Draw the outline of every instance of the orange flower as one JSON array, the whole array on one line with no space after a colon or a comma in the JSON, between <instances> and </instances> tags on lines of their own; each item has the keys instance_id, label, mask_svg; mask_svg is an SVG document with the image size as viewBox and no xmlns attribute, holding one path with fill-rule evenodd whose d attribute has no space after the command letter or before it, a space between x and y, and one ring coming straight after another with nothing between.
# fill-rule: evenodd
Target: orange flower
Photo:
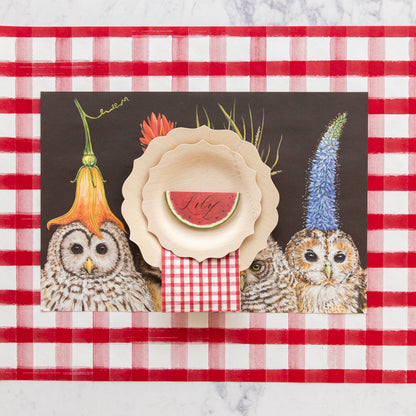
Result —
<instances>
[{"instance_id":1,"label":"orange flower","mask_svg":"<svg viewBox=\"0 0 416 416\"><path fill-rule=\"evenodd\" d=\"M141 127L141 134L144 136L139 139L142 147L142 150L145 151L150 142L156 137L165 136L170 131L174 128L174 123L168 120L165 115L158 114L157 119L153 111L151 116L147 118L147 124L145 119Z\"/></svg>"},{"instance_id":2,"label":"orange flower","mask_svg":"<svg viewBox=\"0 0 416 416\"><path fill-rule=\"evenodd\" d=\"M107 221L111 221L118 225L125 233L126 231L122 222L113 214L108 205L105 194L104 183L100 170L96 164L97 160L93 152L87 120L87 118L94 119L94 117L88 116L81 107L78 100L74 99L75 103L80 113L84 127L86 143L82 160L83 165L79 170L75 179L76 183L76 191L74 203L69 211L65 214L51 220L47 223L48 230L51 225L65 225L75 221L81 221L89 230L100 238L103 238L100 229L102 224Z\"/></svg>"},{"instance_id":3,"label":"orange flower","mask_svg":"<svg viewBox=\"0 0 416 416\"><path fill-rule=\"evenodd\" d=\"M103 181L100 170L97 166L82 166L78 172L75 199L71 209L64 215L51 220L47 224L48 230L51 225L65 225L75 221L81 221L92 233L96 234L99 238L103 238L100 230L101 224L107 221L111 221L118 225L125 233L126 231L122 223L112 212L109 207L106 199Z\"/></svg>"}]
</instances>

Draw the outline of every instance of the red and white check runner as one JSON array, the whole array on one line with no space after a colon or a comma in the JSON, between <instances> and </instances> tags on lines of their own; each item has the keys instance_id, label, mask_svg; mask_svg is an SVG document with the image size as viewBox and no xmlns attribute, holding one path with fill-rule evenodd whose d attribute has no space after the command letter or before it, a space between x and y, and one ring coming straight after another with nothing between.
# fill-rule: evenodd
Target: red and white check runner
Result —
<instances>
[{"instance_id":1,"label":"red and white check runner","mask_svg":"<svg viewBox=\"0 0 416 416\"><path fill-rule=\"evenodd\" d=\"M239 251L231 253L220 259L207 259L199 263L191 258L178 257L170 251L162 248L162 282L163 312L213 312L240 311L240 284L239 261Z\"/></svg>"},{"instance_id":2,"label":"red and white check runner","mask_svg":"<svg viewBox=\"0 0 416 416\"><path fill-rule=\"evenodd\" d=\"M416 383L416 27L163 27L159 28L111 27L0 27L0 379L118 380L191 381L364 382ZM222 313L41 313L39 289L40 165L40 91L278 91L369 92L368 185L368 313L364 315L322 315Z\"/></svg>"}]
</instances>

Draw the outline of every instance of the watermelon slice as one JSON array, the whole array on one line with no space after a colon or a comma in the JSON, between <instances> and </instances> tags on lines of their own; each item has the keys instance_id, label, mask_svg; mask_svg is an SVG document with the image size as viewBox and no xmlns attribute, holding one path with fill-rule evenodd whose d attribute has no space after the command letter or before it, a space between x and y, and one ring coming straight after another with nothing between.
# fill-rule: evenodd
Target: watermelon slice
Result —
<instances>
[{"instance_id":1,"label":"watermelon slice","mask_svg":"<svg viewBox=\"0 0 416 416\"><path fill-rule=\"evenodd\" d=\"M222 192L193 192L165 191L165 196L168 207L176 219L187 226L199 229L210 229L219 226L228 220L235 212L240 199L240 193Z\"/></svg>"}]
</instances>

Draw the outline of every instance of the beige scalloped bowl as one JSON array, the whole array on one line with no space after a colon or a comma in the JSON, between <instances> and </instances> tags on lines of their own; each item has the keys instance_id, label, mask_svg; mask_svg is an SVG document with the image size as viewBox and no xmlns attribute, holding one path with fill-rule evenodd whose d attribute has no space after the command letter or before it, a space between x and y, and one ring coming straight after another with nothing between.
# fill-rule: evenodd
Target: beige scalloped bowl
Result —
<instances>
[{"instance_id":1,"label":"beige scalloped bowl","mask_svg":"<svg viewBox=\"0 0 416 416\"><path fill-rule=\"evenodd\" d=\"M159 164L150 169L149 178L143 189L142 196L142 209L148 221L148 230L157 237L163 247L171 251L179 257L191 257L198 261L202 261L208 258L220 258L238 249L245 238L254 233L254 225L261 212L261 192L256 183L256 172L247 166L242 156L224 145L212 145L203 140L195 144L183 144L164 154ZM215 192L240 192L240 199L236 210L229 220L217 227L209 229L201 229L191 228L174 217L168 207L165 198L166 190L170 191Z\"/></svg>"},{"instance_id":2,"label":"beige scalloped bowl","mask_svg":"<svg viewBox=\"0 0 416 416\"><path fill-rule=\"evenodd\" d=\"M130 239L138 245L146 262L155 267L161 267L161 260L162 252L161 245L157 237L148 230L148 222L142 208L143 199L142 194L145 185L149 179L150 169L158 165L164 155L178 146L184 144L196 144L202 140L212 145L223 145L242 156L248 167L256 172L256 179L257 185L261 192L261 212L254 225L254 233L245 238L240 245L240 271L249 267L257 253L266 247L268 237L277 224L278 220L277 206L279 201L279 194L271 179L269 167L263 163L256 148L250 143L242 140L234 132L227 130L213 130L205 126L196 129L176 128L170 131L168 135L153 139L142 156L134 161L133 170L124 183L122 191L124 198L122 206L122 213L130 229Z\"/></svg>"}]
</instances>

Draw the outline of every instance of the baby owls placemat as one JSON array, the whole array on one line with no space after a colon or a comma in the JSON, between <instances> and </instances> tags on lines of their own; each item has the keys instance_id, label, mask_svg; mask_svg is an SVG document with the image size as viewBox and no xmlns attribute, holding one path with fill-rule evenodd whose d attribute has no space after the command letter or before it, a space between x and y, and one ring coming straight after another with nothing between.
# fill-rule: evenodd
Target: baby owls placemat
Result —
<instances>
[{"instance_id":1,"label":"baby owls placemat","mask_svg":"<svg viewBox=\"0 0 416 416\"><path fill-rule=\"evenodd\" d=\"M8 379L292 381L301 382L414 382L412 351L412 154L413 116L410 109L413 88L414 28L1 28L2 126L0 144L4 157L1 180L2 230L0 297L0 378ZM134 173L133 161L144 157L151 162L141 181L163 191L153 211L153 193L137 182L144 200L137 204L137 216L147 227L136 229L136 221L122 207L131 194L126 179ZM168 303L206 311L242 310L238 312L161 313ZM166 220L160 230L187 230L168 234L168 240L150 225L158 208ZM217 236L215 250L225 249L218 260L202 247L206 236ZM246 179L230 180L247 169L256 177L254 189ZM251 241L262 232L262 246L250 256ZM196 147L204 154L204 171L198 170ZM188 245L193 263L186 263L180 247ZM185 128L193 138L177 143L180 130ZM255 189L260 190L260 212L254 212ZM242 238L235 248L223 241ZM211 139L221 130L229 139ZM194 250L205 253L206 267ZM159 146L166 158L153 156ZM167 268L166 253L174 253ZM176 177L190 178L178 184Z\"/></svg>"}]
</instances>

